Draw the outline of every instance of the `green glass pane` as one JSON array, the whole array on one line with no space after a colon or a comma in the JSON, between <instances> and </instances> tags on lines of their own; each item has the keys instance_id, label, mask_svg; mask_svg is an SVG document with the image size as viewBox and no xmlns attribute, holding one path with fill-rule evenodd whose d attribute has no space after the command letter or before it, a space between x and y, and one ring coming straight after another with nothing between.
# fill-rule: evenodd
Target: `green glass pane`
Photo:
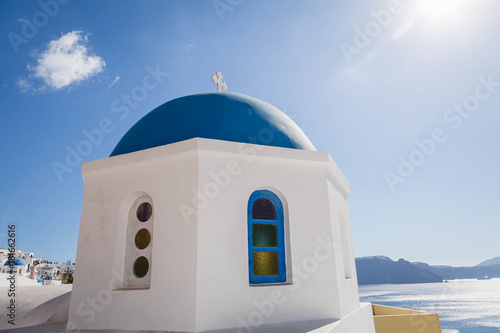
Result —
<instances>
[{"instance_id":1,"label":"green glass pane","mask_svg":"<svg viewBox=\"0 0 500 333\"><path fill-rule=\"evenodd\" d=\"M278 247L277 230L277 226L270 224L255 224L255 222L252 226L253 240L253 247Z\"/></svg>"},{"instance_id":2,"label":"green glass pane","mask_svg":"<svg viewBox=\"0 0 500 333\"><path fill-rule=\"evenodd\" d=\"M279 276L279 269L278 252L253 251L253 276Z\"/></svg>"},{"instance_id":3,"label":"green glass pane","mask_svg":"<svg viewBox=\"0 0 500 333\"><path fill-rule=\"evenodd\" d=\"M143 278L148 273L149 269L149 262L147 258L143 256L139 257L139 259L138 257L134 263L133 268L134 275L138 278Z\"/></svg>"}]
</instances>

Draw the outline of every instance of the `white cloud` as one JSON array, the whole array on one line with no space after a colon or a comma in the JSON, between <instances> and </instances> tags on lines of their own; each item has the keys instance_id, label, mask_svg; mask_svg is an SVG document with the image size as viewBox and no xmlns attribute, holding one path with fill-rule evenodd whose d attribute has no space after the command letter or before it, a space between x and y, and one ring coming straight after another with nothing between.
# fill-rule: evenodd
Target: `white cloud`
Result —
<instances>
[{"instance_id":1,"label":"white cloud","mask_svg":"<svg viewBox=\"0 0 500 333\"><path fill-rule=\"evenodd\" d=\"M22 92L25 92L31 89L32 88L32 84L30 80L25 79L21 78L19 78L16 82L17 86L18 85Z\"/></svg>"},{"instance_id":2,"label":"white cloud","mask_svg":"<svg viewBox=\"0 0 500 333\"><path fill-rule=\"evenodd\" d=\"M33 73L34 77L43 80L45 85L55 89L62 89L72 84L81 82L96 74L100 73L106 65L103 59L95 55L89 54L87 46L88 42L87 36L82 36L82 31L73 31L61 36L59 39L50 41L48 45L48 49L39 55L37 59L37 63L35 67L27 66ZM22 90L22 85L19 83L24 79L20 79L18 83Z\"/></svg>"},{"instance_id":3,"label":"white cloud","mask_svg":"<svg viewBox=\"0 0 500 333\"><path fill-rule=\"evenodd\" d=\"M113 80L109 86L110 87L114 85L114 84L121 78L117 75L115 79Z\"/></svg>"}]
</instances>

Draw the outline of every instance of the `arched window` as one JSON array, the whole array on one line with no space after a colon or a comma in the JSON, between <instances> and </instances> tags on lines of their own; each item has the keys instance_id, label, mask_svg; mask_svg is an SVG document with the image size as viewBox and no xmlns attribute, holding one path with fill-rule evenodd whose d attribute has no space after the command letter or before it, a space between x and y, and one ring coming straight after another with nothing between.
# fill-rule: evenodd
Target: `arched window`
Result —
<instances>
[{"instance_id":1,"label":"arched window","mask_svg":"<svg viewBox=\"0 0 500 333\"><path fill-rule=\"evenodd\" d=\"M280 283L286 281L285 235L284 228L284 215L282 202L277 195L270 191L266 190L259 190L252 193L248 203L248 245L249 267L249 278L250 284Z\"/></svg>"},{"instance_id":2,"label":"arched window","mask_svg":"<svg viewBox=\"0 0 500 333\"><path fill-rule=\"evenodd\" d=\"M153 202L150 196L144 194L137 198L133 203L129 209L125 255L122 287L127 289L130 288L150 288L151 280L152 251L154 215L154 211Z\"/></svg>"}]
</instances>

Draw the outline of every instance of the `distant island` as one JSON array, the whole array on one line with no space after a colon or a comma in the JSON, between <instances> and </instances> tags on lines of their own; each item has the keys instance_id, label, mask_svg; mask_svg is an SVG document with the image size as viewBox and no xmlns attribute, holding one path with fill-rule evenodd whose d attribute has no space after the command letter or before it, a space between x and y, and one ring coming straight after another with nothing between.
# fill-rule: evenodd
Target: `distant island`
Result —
<instances>
[{"instance_id":1,"label":"distant island","mask_svg":"<svg viewBox=\"0 0 500 333\"><path fill-rule=\"evenodd\" d=\"M490 259L482 262L475 266L491 266L500 265L500 257L497 257Z\"/></svg>"},{"instance_id":2,"label":"distant island","mask_svg":"<svg viewBox=\"0 0 500 333\"><path fill-rule=\"evenodd\" d=\"M500 257L498 257L484 261L475 266L469 267L457 267L437 265L431 265L421 262L410 262L403 259L396 261L384 256L372 256L366 257L356 258L356 266L359 285L374 284L397 284L442 282L443 280L483 278L487 276L491 278L500 278Z\"/></svg>"}]
</instances>

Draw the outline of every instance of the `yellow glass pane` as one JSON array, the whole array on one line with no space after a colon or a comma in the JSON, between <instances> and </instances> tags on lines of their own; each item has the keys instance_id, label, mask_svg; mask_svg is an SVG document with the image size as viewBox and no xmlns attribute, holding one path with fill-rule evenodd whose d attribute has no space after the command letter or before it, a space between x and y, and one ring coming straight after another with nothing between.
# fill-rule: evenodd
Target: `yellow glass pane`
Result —
<instances>
[{"instance_id":1,"label":"yellow glass pane","mask_svg":"<svg viewBox=\"0 0 500 333\"><path fill-rule=\"evenodd\" d=\"M253 254L253 276L279 276L279 267L278 252L254 251Z\"/></svg>"},{"instance_id":2,"label":"yellow glass pane","mask_svg":"<svg viewBox=\"0 0 500 333\"><path fill-rule=\"evenodd\" d=\"M149 231L146 229L140 229L135 236L135 244L137 248L141 250L146 248L150 243L151 239L151 235Z\"/></svg>"}]
</instances>

